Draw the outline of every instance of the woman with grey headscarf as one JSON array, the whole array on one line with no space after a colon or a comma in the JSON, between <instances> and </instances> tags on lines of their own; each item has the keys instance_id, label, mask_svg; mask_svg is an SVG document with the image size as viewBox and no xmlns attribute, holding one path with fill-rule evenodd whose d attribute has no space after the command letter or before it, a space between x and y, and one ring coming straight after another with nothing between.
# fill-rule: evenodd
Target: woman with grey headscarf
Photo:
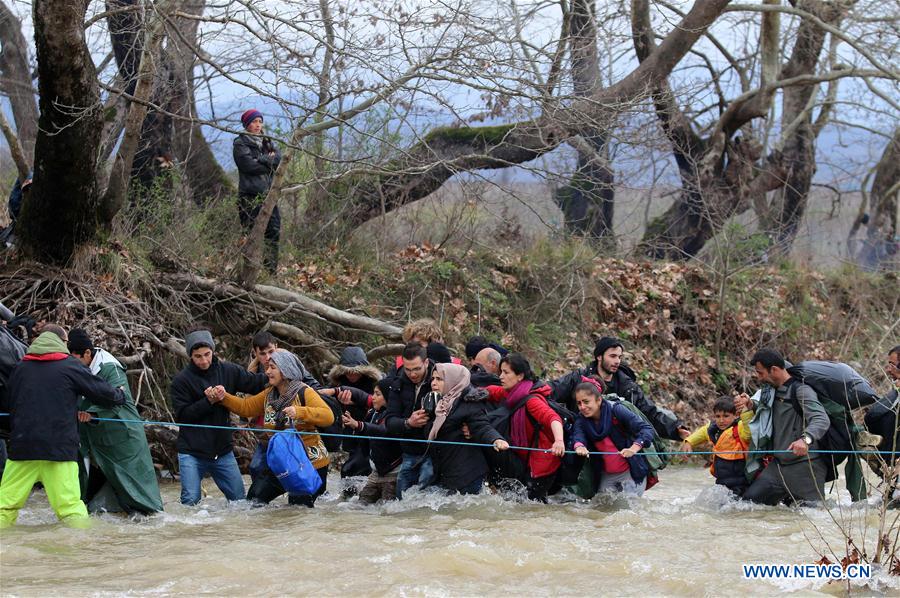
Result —
<instances>
[{"instance_id":1,"label":"woman with grey headscarf","mask_svg":"<svg viewBox=\"0 0 900 598\"><path fill-rule=\"evenodd\" d=\"M436 477L435 484L446 490L463 494L477 494L481 492L488 469L488 464L482 449L478 444L493 444L494 450L500 451L508 449L509 445L490 424L487 417L487 392L470 385L470 371L463 366L447 363L438 363L432 375L431 388L441 396L436 402L434 416L427 429L428 441L444 441L429 444L428 453L432 456ZM464 432L464 424L469 428L471 441ZM469 442L477 444L464 445Z\"/></svg>"},{"instance_id":2,"label":"woman with grey headscarf","mask_svg":"<svg viewBox=\"0 0 900 598\"><path fill-rule=\"evenodd\" d=\"M301 381L303 369L297 356L280 348L271 355L266 371L270 386L259 394L243 398L225 393L221 404L240 417L251 418L263 416L263 424L266 429L279 430L291 427L306 433L301 436L310 460L323 481L321 488L313 495L289 494L289 503L312 507L317 497L325 492L328 466L330 462L329 456L320 436L316 433L318 428L332 425L334 421L333 411L317 392ZM264 473L254 480L247 494L247 499L260 503L267 503L286 492L275 476L267 467ZM267 435L262 441L267 443L271 435Z\"/></svg>"}]
</instances>

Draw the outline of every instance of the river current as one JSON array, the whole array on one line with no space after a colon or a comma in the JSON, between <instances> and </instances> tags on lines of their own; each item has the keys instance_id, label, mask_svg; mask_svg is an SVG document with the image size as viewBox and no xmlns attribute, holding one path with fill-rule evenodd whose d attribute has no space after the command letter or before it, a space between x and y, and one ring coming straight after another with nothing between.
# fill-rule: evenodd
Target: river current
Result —
<instances>
[{"instance_id":1,"label":"river current","mask_svg":"<svg viewBox=\"0 0 900 598\"><path fill-rule=\"evenodd\" d=\"M88 531L58 525L42 491L36 491L20 514L17 526L0 534L0 591L4 595L53 596L171 595L480 596L657 596L770 595L784 591L805 595L846 595L847 584L797 579L743 580L742 563L813 563L827 544L843 552L844 538L832 517L842 520L860 546L872 551L878 509L864 505L851 506L846 496L833 497L831 513L823 509L748 506L730 500L703 469L693 466L672 466L661 473L662 482L639 499L581 501L568 496L549 506L520 501L513 495L450 496L412 491L404 501L365 507L340 496L341 479L331 474L328 493L311 509L287 506L285 496L263 509L240 503L228 505L209 478L203 484L209 494L197 508L178 504L179 485L170 483L162 485L166 513L133 521L115 514L97 515ZM867 585L853 584L853 595L900 595L900 579L875 571ZM870 528L864 545L862 529Z\"/></svg>"}]
</instances>

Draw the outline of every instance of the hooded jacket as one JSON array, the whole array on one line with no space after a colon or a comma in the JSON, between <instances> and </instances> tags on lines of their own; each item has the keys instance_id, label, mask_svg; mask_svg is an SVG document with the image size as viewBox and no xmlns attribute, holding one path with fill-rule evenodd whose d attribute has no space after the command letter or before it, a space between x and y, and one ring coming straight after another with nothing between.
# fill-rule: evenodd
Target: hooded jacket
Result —
<instances>
[{"instance_id":1,"label":"hooded jacket","mask_svg":"<svg viewBox=\"0 0 900 598\"><path fill-rule=\"evenodd\" d=\"M126 399L123 391L94 376L80 361L69 355L67 347L55 333L44 332L33 342L23 360L13 368L9 383L11 434L9 442L9 458L13 460L78 461L79 435L77 417L79 396L82 395L100 404L111 407L124 404Z\"/></svg>"},{"instance_id":2,"label":"hooded jacket","mask_svg":"<svg viewBox=\"0 0 900 598\"><path fill-rule=\"evenodd\" d=\"M357 346L349 346L344 349L340 358L340 363L332 367L328 375L329 383L333 386L346 386L359 389L369 394L374 392L375 383L383 377L383 373L377 368L370 364L362 348ZM356 382L350 382L346 375L357 374L362 377Z\"/></svg>"},{"instance_id":3,"label":"hooded jacket","mask_svg":"<svg viewBox=\"0 0 900 598\"><path fill-rule=\"evenodd\" d=\"M229 427L231 423L229 411L220 404L210 404L204 393L205 389L211 386L222 385L229 394L238 392L256 394L263 390L269 381L265 374L251 374L236 364L221 361L214 355L212 363L207 370L201 370L191 362L180 372L176 375L171 384L170 392L176 423L200 424ZM215 459L233 450L232 430L186 427L181 427L178 434L177 451L200 458Z\"/></svg>"},{"instance_id":4,"label":"hooded jacket","mask_svg":"<svg viewBox=\"0 0 900 598\"><path fill-rule=\"evenodd\" d=\"M487 418L488 394L486 390L469 386L453 405L434 440L466 443L491 444L502 437L489 423ZM428 447L432 456L437 484L446 489L454 491L468 486L488 473L488 465L483 448L476 446L433 444ZM462 428L463 424L467 424L471 434L471 439L465 438ZM425 428L426 438L431 428L432 421Z\"/></svg>"}]
</instances>

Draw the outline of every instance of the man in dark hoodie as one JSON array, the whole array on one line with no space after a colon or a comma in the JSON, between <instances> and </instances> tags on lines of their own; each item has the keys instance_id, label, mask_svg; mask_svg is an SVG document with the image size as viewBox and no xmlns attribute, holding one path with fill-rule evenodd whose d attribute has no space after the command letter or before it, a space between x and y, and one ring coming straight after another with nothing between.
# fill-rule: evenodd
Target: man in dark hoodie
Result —
<instances>
[{"instance_id":1,"label":"man in dark hoodie","mask_svg":"<svg viewBox=\"0 0 900 598\"><path fill-rule=\"evenodd\" d=\"M574 404L574 389L586 378L594 377L603 381L607 393L615 394L636 406L648 419L660 437L678 441L683 440L689 436L691 432L671 411L659 408L645 396L643 391L636 381L635 373L622 362L624 347L621 341L612 337L602 337L595 345L594 354L595 360L586 367L570 373L556 380L550 382L555 400L567 406L573 411L577 411Z\"/></svg>"},{"instance_id":2,"label":"man in dark hoodie","mask_svg":"<svg viewBox=\"0 0 900 598\"><path fill-rule=\"evenodd\" d=\"M125 396L121 388L115 388L91 374L90 370L69 354L64 338L66 333L56 325L45 325L43 333L33 342L23 360L13 370L9 380L11 424L8 461L0 485L0 528L14 524L21 508L27 500L35 483L42 482L51 506L60 520L75 525L84 524L88 516L86 507L81 498L78 469L79 438L77 409L80 394L100 404L112 407L124 404Z\"/></svg>"},{"instance_id":3,"label":"man in dark hoodie","mask_svg":"<svg viewBox=\"0 0 900 598\"><path fill-rule=\"evenodd\" d=\"M221 385L227 393L260 393L269 382L265 374L253 374L235 364L221 361L214 355L215 343L209 330L197 329L185 335L185 348L191 362L172 380L170 392L177 423L226 427L231 425L230 412L219 404L221 400L215 391L215 387ZM244 485L233 451L232 431L227 429L180 427L177 444L181 485L181 503L188 505L198 504L201 497L201 480L208 472L228 500L242 500L245 496Z\"/></svg>"}]
</instances>

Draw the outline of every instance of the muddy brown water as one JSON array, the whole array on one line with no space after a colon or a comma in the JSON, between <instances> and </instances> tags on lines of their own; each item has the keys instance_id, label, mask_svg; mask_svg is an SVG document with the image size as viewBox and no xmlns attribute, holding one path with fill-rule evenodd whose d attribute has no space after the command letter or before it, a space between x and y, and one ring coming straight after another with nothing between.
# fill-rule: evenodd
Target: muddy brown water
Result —
<instances>
[{"instance_id":1,"label":"muddy brown water","mask_svg":"<svg viewBox=\"0 0 900 598\"><path fill-rule=\"evenodd\" d=\"M662 472L662 482L640 499L579 501L571 498L547 506L517 501L513 495L450 496L415 492L402 502L366 507L339 497L340 479L329 477L329 493L312 509L287 506L284 497L268 507L253 509L240 502L229 506L209 479L203 482L208 495L198 508L179 505L177 484L163 485L166 513L133 521L114 514L95 516L89 530L71 529L57 524L42 492L36 492L20 514L18 527L0 533L0 592L4 595L50 596L172 595L479 596L642 596L673 595L684 596L761 595L792 591L800 595L846 595L846 585L797 580L754 581L742 579L741 563L809 563L818 558L814 547L843 547L842 535L826 510L755 507L734 503L713 486L706 470L681 465ZM833 513L855 530L877 523L876 508L850 505L846 495L832 498ZM853 594L900 595L899 580L878 572L866 586L856 586Z\"/></svg>"}]
</instances>

